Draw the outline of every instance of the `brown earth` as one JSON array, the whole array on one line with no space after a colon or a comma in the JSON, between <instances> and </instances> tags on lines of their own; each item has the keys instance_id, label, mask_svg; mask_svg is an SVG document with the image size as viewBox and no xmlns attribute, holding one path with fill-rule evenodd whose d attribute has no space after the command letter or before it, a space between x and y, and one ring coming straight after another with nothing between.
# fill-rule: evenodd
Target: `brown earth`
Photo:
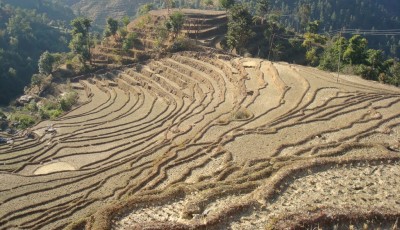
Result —
<instances>
[{"instance_id":1,"label":"brown earth","mask_svg":"<svg viewBox=\"0 0 400 230\"><path fill-rule=\"evenodd\" d=\"M340 76L339 82L333 74L315 69L286 63L273 63L263 60L200 52L183 52L121 70L111 70L79 82L82 105L57 120L42 122L32 129L41 137L36 140L16 139L13 147L0 145L0 229L111 229L271 229L329 227L348 228L377 227L386 228L399 227L400 207L400 165L400 89L352 76ZM45 134L44 129L51 124L57 131L56 135Z\"/></svg>"}]
</instances>

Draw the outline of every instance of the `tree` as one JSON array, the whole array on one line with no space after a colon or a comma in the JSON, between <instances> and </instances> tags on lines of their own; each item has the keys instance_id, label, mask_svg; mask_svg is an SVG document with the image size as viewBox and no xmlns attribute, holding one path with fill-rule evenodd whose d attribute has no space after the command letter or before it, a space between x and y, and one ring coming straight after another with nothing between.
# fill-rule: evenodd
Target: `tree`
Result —
<instances>
[{"instance_id":1,"label":"tree","mask_svg":"<svg viewBox=\"0 0 400 230\"><path fill-rule=\"evenodd\" d=\"M250 38L254 36L254 33L251 28L252 22L252 17L247 8L247 7L237 4L239 5L235 5L230 9L228 17L228 30L226 38L227 38L227 42L228 46L232 49L236 48L237 52L240 54L242 53Z\"/></svg>"},{"instance_id":2,"label":"tree","mask_svg":"<svg viewBox=\"0 0 400 230\"><path fill-rule=\"evenodd\" d=\"M309 22L306 30L307 32L317 34L319 29L320 23L320 21L316 20L315 21Z\"/></svg>"},{"instance_id":3,"label":"tree","mask_svg":"<svg viewBox=\"0 0 400 230\"><path fill-rule=\"evenodd\" d=\"M381 50L370 49L368 50L367 51L367 60L370 66L374 69L376 68L381 69L382 63L384 62L383 51Z\"/></svg>"},{"instance_id":4,"label":"tree","mask_svg":"<svg viewBox=\"0 0 400 230\"><path fill-rule=\"evenodd\" d=\"M319 58L318 57L317 48L313 47L311 49L307 50L306 55L306 59L311 66L314 66L318 65Z\"/></svg>"},{"instance_id":5,"label":"tree","mask_svg":"<svg viewBox=\"0 0 400 230\"><path fill-rule=\"evenodd\" d=\"M367 53L367 44L368 44L367 40L359 35L355 35L349 39L349 43L343 54L343 57L346 62L352 64L352 65L359 64L364 64L366 63Z\"/></svg>"},{"instance_id":6,"label":"tree","mask_svg":"<svg viewBox=\"0 0 400 230\"><path fill-rule=\"evenodd\" d=\"M228 10L235 4L235 0L219 0L219 3L221 7L227 10Z\"/></svg>"},{"instance_id":7,"label":"tree","mask_svg":"<svg viewBox=\"0 0 400 230\"><path fill-rule=\"evenodd\" d=\"M397 86L400 86L400 63L396 61L395 61L391 67L390 67L388 72L389 78L387 82L390 84Z\"/></svg>"},{"instance_id":8,"label":"tree","mask_svg":"<svg viewBox=\"0 0 400 230\"><path fill-rule=\"evenodd\" d=\"M72 31L71 30L72 39L70 43L70 47L73 52L79 54L83 58L83 62L87 60L89 60L90 64L92 64L91 58L90 45L91 47L90 36L89 32L91 25L92 21L89 19L82 17L78 17L71 21Z\"/></svg>"},{"instance_id":9,"label":"tree","mask_svg":"<svg viewBox=\"0 0 400 230\"><path fill-rule=\"evenodd\" d=\"M265 23L263 22L267 19L270 9L270 4L269 0L256 0L255 13L253 20L253 21L256 25L259 21L261 25Z\"/></svg>"},{"instance_id":10,"label":"tree","mask_svg":"<svg viewBox=\"0 0 400 230\"><path fill-rule=\"evenodd\" d=\"M135 33L129 33L123 43L122 48L126 53L129 49L132 49L137 39L137 34Z\"/></svg>"},{"instance_id":11,"label":"tree","mask_svg":"<svg viewBox=\"0 0 400 230\"><path fill-rule=\"evenodd\" d=\"M311 13L311 6L308 4L303 4L299 6L298 12L297 12L301 27L305 29L309 21Z\"/></svg>"},{"instance_id":12,"label":"tree","mask_svg":"<svg viewBox=\"0 0 400 230\"><path fill-rule=\"evenodd\" d=\"M90 55L89 50L86 43L86 39L84 38L83 34L79 33L73 36L71 41L70 42L69 46L72 52L81 56L81 60L84 65L85 61L90 59Z\"/></svg>"},{"instance_id":13,"label":"tree","mask_svg":"<svg viewBox=\"0 0 400 230\"><path fill-rule=\"evenodd\" d=\"M260 17L265 18L268 13L269 13L270 9L270 1L268 0L257 0L256 5L256 15Z\"/></svg>"},{"instance_id":14,"label":"tree","mask_svg":"<svg viewBox=\"0 0 400 230\"><path fill-rule=\"evenodd\" d=\"M72 36L73 36L80 33L85 37L87 37L89 33L89 29L91 26L91 20L87 18L82 17L78 17L71 21L72 30L71 32Z\"/></svg>"},{"instance_id":15,"label":"tree","mask_svg":"<svg viewBox=\"0 0 400 230\"><path fill-rule=\"evenodd\" d=\"M119 25L118 21L110 17L108 18L107 19L107 23L106 28L105 35L109 35L108 34L113 36L117 33L119 26Z\"/></svg>"},{"instance_id":16,"label":"tree","mask_svg":"<svg viewBox=\"0 0 400 230\"><path fill-rule=\"evenodd\" d=\"M123 24L125 27L126 30L130 22L130 20L129 16L125 15L121 20Z\"/></svg>"},{"instance_id":17,"label":"tree","mask_svg":"<svg viewBox=\"0 0 400 230\"><path fill-rule=\"evenodd\" d=\"M31 78L31 84L34 85L40 86L42 82L45 77L44 75L40 74L33 74Z\"/></svg>"},{"instance_id":18,"label":"tree","mask_svg":"<svg viewBox=\"0 0 400 230\"><path fill-rule=\"evenodd\" d=\"M155 27L156 38L155 43L155 45L154 43L156 49L164 47L163 46L165 41L167 40L169 32L165 25L161 24L160 24Z\"/></svg>"},{"instance_id":19,"label":"tree","mask_svg":"<svg viewBox=\"0 0 400 230\"><path fill-rule=\"evenodd\" d=\"M304 40L302 44L302 46L306 48L307 49L306 54L306 61L313 66L317 66L319 61L319 56L323 49L323 45L325 45L327 40L327 38L323 35L317 34L319 25L319 21L313 21L315 22L310 22L307 30L309 30L303 36Z\"/></svg>"},{"instance_id":20,"label":"tree","mask_svg":"<svg viewBox=\"0 0 400 230\"><path fill-rule=\"evenodd\" d=\"M40 56L38 64L39 72L41 74L49 75L52 71L52 67L54 62L54 59L52 55L47 51L46 51Z\"/></svg>"},{"instance_id":21,"label":"tree","mask_svg":"<svg viewBox=\"0 0 400 230\"><path fill-rule=\"evenodd\" d=\"M172 32L174 36L173 37L175 38L182 28L185 20L185 17L183 13L181 12L175 11L177 12L173 12L170 16L170 18L167 22L166 25L167 29L171 31Z\"/></svg>"},{"instance_id":22,"label":"tree","mask_svg":"<svg viewBox=\"0 0 400 230\"><path fill-rule=\"evenodd\" d=\"M138 13L138 15L141 16L146 14L150 11L154 9L154 4L152 3L148 3L143 5L139 8Z\"/></svg>"},{"instance_id":23,"label":"tree","mask_svg":"<svg viewBox=\"0 0 400 230\"><path fill-rule=\"evenodd\" d=\"M319 67L325 70L333 71L337 71L339 58L339 54L341 55L339 59L343 60L343 50L346 50L348 41L343 37L336 37L329 41L327 45L326 45L323 53L320 59L320 63Z\"/></svg>"},{"instance_id":24,"label":"tree","mask_svg":"<svg viewBox=\"0 0 400 230\"><path fill-rule=\"evenodd\" d=\"M125 40L126 36L128 35L128 31L124 28L120 28L118 31L120 37L122 41Z\"/></svg>"}]
</instances>

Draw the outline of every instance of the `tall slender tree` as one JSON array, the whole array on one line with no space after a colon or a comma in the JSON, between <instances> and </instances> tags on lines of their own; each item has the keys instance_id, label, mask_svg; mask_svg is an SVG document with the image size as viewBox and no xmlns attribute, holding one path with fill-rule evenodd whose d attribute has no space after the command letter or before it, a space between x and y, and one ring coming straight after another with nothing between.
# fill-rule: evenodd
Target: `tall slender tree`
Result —
<instances>
[{"instance_id":1,"label":"tall slender tree","mask_svg":"<svg viewBox=\"0 0 400 230\"><path fill-rule=\"evenodd\" d=\"M90 30L92 21L90 19L82 17L78 17L71 21L72 31L71 30L72 39L70 43L70 47L72 51L76 53L81 55L83 59L83 61L89 60L90 64L91 65L92 65L91 54L90 45L91 47L90 36Z\"/></svg>"}]
</instances>

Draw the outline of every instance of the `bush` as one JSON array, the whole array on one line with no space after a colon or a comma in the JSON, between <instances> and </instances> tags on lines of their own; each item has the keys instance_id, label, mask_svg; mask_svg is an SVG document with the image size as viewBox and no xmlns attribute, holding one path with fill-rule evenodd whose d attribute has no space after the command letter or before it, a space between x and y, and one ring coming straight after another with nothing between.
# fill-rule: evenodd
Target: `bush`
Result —
<instances>
[{"instance_id":1,"label":"bush","mask_svg":"<svg viewBox=\"0 0 400 230\"><path fill-rule=\"evenodd\" d=\"M17 128L21 129L25 129L29 127L30 127L36 123L36 118L30 115L26 114L14 114L11 120L12 120L19 123L17 126Z\"/></svg>"},{"instance_id":2,"label":"bush","mask_svg":"<svg viewBox=\"0 0 400 230\"><path fill-rule=\"evenodd\" d=\"M125 38L123 42L122 49L126 52L134 47L134 46L138 39L137 38L137 34L135 33L129 33L126 38Z\"/></svg>"},{"instance_id":3,"label":"bush","mask_svg":"<svg viewBox=\"0 0 400 230\"><path fill-rule=\"evenodd\" d=\"M54 119L58 117L62 114L63 110L61 108L60 104L56 102L48 101L39 109L39 114L41 119Z\"/></svg>"},{"instance_id":4,"label":"bush","mask_svg":"<svg viewBox=\"0 0 400 230\"><path fill-rule=\"evenodd\" d=\"M195 45L193 41L182 36L179 36L173 43L170 48L171 53L172 52L176 52L188 50L193 50L195 47Z\"/></svg>"},{"instance_id":5,"label":"bush","mask_svg":"<svg viewBox=\"0 0 400 230\"><path fill-rule=\"evenodd\" d=\"M370 80L378 80L379 74L379 73L377 69L373 69L371 66L367 66L362 64L360 65L358 65L355 69L356 74L361 76L362 78Z\"/></svg>"},{"instance_id":6,"label":"bush","mask_svg":"<svg viewBox=\"0 0 400 230\"><path fill-rule=\"evenodd\" d=\"M31 84L34 85L40 86L45 78L46 78L46 76L42 74L33 74L31 78Z\"/></svg>"},{"instance_id":7,"label":"bush","mask_svg":"<svg viewBox=\"0 0 400 230\"><path fill-rule=\"evenodd\" d=\"M233 115L233 118L236 120L243 120L247 119L251 117L251 113L246 109L241 109L237 110Z\"/></svg>"},{"instance_id":8,"label":"bush","mask_svg":"<svg viewBox=\"0 0 400 230\"><path fill-rule=\"evenodd\" d=\"M35 112L39 110L38 109L36 102L32 101L30 103L26 104L25 103L25 107L24 105L25 109L31 112Z\"/></svg>"},{"instance_id":9,"label":"bush","mask_svg":"<svg viewBox=\"0 0 400 230\"><path fill-rule=\"evenodd\" d=\"M63 111L60 109L51 109L47 110L47 109L42 108L40 109L39 110L39 114L41 119L54 119L58 117L62 114Z\"/></svg>"},{"instance_id":10,"label":"bush","mask_svg":"<svg viewBox=\"0 0 400 230\"><path fill-rule=\"evenodd\" d=\"M75 103L77 102L78 96L76 92L69 92L62 98L61 98L60 102L60 106L61 110L66 111L70 110Z\"/></svg>"}]
</instances>

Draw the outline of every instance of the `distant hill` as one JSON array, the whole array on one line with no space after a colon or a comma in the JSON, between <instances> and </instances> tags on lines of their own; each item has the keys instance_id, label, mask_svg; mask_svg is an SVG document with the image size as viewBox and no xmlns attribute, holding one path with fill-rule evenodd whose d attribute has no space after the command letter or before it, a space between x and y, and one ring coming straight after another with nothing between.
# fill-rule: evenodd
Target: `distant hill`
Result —
<instances>
[{"instance_id":1,"label":"distant hill","mask_svg":"<svg viewBox=\"0 0 400 230\"><path fill-rule=\"evenodd\" d=\"M288 27L297 30L301 30L301 17L311 21L316 20L320 20L320 33L327 32L334 33L342 28L352 29L373 30L377 30L400 29L400 1L388 0L354 0L352 1L344 0L277 0L275 1L270 1L273 12L277 12L280 17L281 22ZM372 47L382 49L393 56L400 57L400 36L366 36L369 42ZM300 8L305 6L309 9L303 11L304 15L301 15ZM255 5L256 0L250 0L251 5Z\"/></svg>"},{"instance_id":2,"label":"distant hill","mask_svg":"<svg viewBox=\"0 0 400 230\"><path fill-rule=\"evenodd\" d=\"M52 0L28 0L30 1L24 0L2 0L3 3L12 5L14 7L18 7L24 9L29 9L37 11L35 12L41 14L46 14L49 19L56 20L61 20L68 21L72 20L75 16L72 10L67 6L63 4L57 3L56 1Z\"/></svg>"},{"instance_id":3,"label":"distant hill","mask_svg":"<svg viewBox=\"0 0 400 230\"><path fill-rule=\"evenodd\" d=\"M105 25L107 17L121 18L126 15L131 16L136 15L137 8L144 3L153 2L148 0L54 0L59 3L63 3L67 6L70 6L77 15L81 15L86 16L93 20L96 24L101 25Z\"/></svg>"},{"instance_id":4,"label":"distant hill","mask_svg":"<svg viewBox=\"0 0 400 230\"><path fill-rule=\"evenodd\" d=\"M343 0L273 0L269 1L274 13L279 13L281 22L289 28L300 30L301 26L299 10L302 5L309 5L309 14L305 16L310 20L319 20L321 23L320 32L330 32L338 30L341 28L370 29L382 30L387 29L396 29L400 28L400 19L399 15L400 9L400 2L391 0L357 0L353 1ZM107 17L121 18L126 15L131 16L135 16L138 8L141 4L152 2L159 6L163 5L163 1L135 0L52 0L70 7L78 15L83 15L89 17L99 26L103 26ZM389 54L393 56L400 56L399 48L400 36L390 37L385 37L369 36L368 40L373 47L383 49ZM188 0L184 1L176 1L177 6L183 8L195 8L196 4L203 8L203 3L194 4L195 0ZM242 2L248 4L254 11L257 0L243 0ZM218 1L213 1L214 6L210 7L219 10Z\"/></svg>"},{"instance_id":5,"label":"distant hill","mask_svg":"<svg viewBox=\"0 0 400 230\"><path fill-rule=\"evenodd\" d=\"M400 24L400 19L399 15L400 9L400 2L391 0L357 0L353 1L343 0L278 0L274 1L270 1L274 9L282 12L286 16L282 19L295 28L300 15L298 13L302 5L308 5L310 8L310 20L317 20L321 21L321 29L326 31L339 29L343 27L349 28L372 29L392 29L398 27Z\"/></svg>"}]
</instances>

